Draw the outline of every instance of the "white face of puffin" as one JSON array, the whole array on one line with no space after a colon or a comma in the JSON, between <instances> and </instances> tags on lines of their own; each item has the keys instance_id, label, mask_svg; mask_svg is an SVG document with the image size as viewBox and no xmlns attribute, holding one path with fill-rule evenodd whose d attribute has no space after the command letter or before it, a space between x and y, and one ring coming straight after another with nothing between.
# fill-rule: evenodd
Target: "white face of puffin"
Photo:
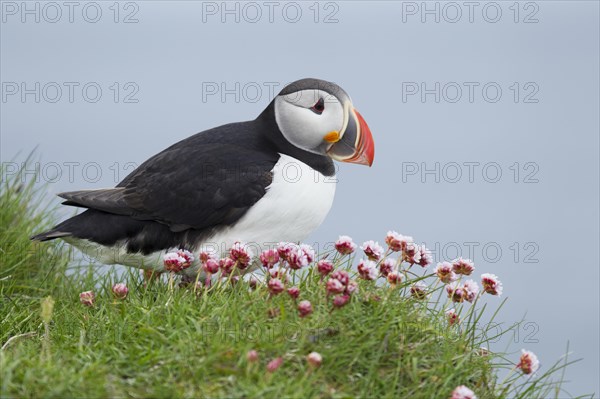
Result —
<instances>
[{"instance_id":1,"label":"white face of puffin","mask_svg":"<svg viewBox=\"0 0 600 399\"><path fill-rule=\"evenodd\" d=\"M346 93L334 95L324 90L308 88L277 96L274 103L276 123L286 140L295 146L309 152L321 155L326 155L338 161L362 164L371 166L374 155L374 145L370 130L362 117L353 107L350 99Z\"/></svg>"},{"instance_id":2,"label":"white face of puffin","mask_svg":"<svg viewBox=\"0 0 600 399\"><path fill-rule=\"evenodd\" d=\"M323 155L332 144L339 139L344 123L344 107L336 97L322 90L316 89L307 89L276 97L275 103L275 112L277 124L286 139L297 147L313 153Z\"/></svg>"}]
</instances>

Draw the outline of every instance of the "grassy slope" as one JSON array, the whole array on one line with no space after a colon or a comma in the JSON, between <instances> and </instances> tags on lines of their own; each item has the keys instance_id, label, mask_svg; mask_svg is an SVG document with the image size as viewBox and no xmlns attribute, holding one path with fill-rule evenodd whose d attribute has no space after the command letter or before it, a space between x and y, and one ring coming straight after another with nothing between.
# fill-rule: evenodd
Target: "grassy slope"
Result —
<instances>
[{"instance_id":1,"label":"grassy slope","mask_svg":"<svg viewBox=\"0 0 600 399\"><path fill-rule=\"evenodd\" d=\"M481 398L496 397L498 393L491 363L498 360L494 355L484 356L477 354L480 338L447 326L439 312L427 310L426 304L399 294L398 290L382 289L362 280L359 293L346 307L332 312L317 277L312 275L301 282L301 299L310 299L316 311L305 319L299 319L292 299L284 294L268 300L267 290L250 291L244 282L197 296L192 290L176 289L171 293L163 283L144 288L137 271L118 278L130 286L130 296L124 301L116 301L109 293L116 273L101 276L91 270L87 273L66 273L68 253L57 243L31 243L28 238L32 231L39 231L47 221L32 214L29 206L38 200L31 187L2 186L1 199L0 341L3 345L12 337L28 333L36 334L13 339L0 354L1 397L260 397L346 397L350 396L431 398L448 397L456 385L468 385ZM41 299L50 294L56 302L49 328L48 350L44 350L44 326L40 314ZM79 304L78 293L95 287L97 294L96 307L89 308ZM314 371L307 366L305 357L311 350L323 354L323 365ZM284 365L272 375L265 371L266 362L277 356L284 356ZM248 364L244 354L254 348L261 355L258 364ZM536 387L526 397L545 397ZM280 309L280 315L270 319L268 309Z\"/></svg>"}]
</instances>

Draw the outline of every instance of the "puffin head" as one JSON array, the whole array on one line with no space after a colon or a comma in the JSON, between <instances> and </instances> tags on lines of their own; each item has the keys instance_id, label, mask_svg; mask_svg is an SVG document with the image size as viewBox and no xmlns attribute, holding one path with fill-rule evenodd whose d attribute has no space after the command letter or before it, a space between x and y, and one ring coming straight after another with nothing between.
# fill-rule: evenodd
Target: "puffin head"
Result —
<instances>
[{"instance_id":1,"label":"puffin head","mask_svg":"<svg viewBox=\"0 0 600 399\"><path fill-rule=\"evenodd\" d=\"M277 96L274 100L274 110L276 122L285 139L293 145L301 149L315 154L327 156L335 160L372 166L374 156L374 144L371 132L367 124L360 114L353 106L350 98L346 92L336 84L321 80L308 78L296 81L286 86Z\"/></svg>"}]
</instances>

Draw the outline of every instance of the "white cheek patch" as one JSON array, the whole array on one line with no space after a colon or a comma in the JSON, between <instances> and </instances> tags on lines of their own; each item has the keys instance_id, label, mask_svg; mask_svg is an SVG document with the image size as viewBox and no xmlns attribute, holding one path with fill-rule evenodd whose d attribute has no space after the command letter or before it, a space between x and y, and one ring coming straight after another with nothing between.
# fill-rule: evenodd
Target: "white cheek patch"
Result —
<instances>
[{"instance_id":1,"label":"white cheek patch","mask_svg":"<svg viewBox=\"0 0 600 399\"><path fill-rule=\"evenodd\" d=\"M333 131L340 132L343 126L344 118L344 113L342 105L334 96L320 90L304 90L300 92L278 97L275 100L275 115L277 124L285 138L295 146L310 152L321 153L317 150L324 142L324 136ZM310 109L320 98L325 98L325 109L320 115L310 110Z\"/></svg>"}]
</instances>

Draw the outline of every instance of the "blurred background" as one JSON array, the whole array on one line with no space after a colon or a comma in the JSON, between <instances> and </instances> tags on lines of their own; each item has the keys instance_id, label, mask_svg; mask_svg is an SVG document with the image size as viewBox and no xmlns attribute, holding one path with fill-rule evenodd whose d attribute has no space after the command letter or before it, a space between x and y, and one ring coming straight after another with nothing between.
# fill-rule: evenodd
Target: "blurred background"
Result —
<instances>
[{"instance_id":1,"label":"blurred background","mask_svg":"<svg viewBox=\"0 0 600 399\"><path fill-rule=\"evenodd\" d=\"M39 180L52 195L62 191L113 186L144 160L173 143L192 134L225 123L255 118L287 83L308 76L334 81L345 89L370 126L377 146L373 168L339 164L336 200L327 220L308 241L320 249L344 233L360 243L368 239L382 240L389 228L413 237L433 250L435 261L463 256L475 260L478 274L491 271L503 280L508 301L498 316L500 330L522 321L512 334L495 344L515 354L523 347L536 352L546 369L565 354L568 342L572 358L584 359L567 369L565 389L572 394L598 392L599 357L599 3L590 1L514 2L416 2L368 1L298 2L221 2L175 1L95 2L1 2L1 155L5 173L3 180L16 173L28 153L37 147Z\"/></svg>"}]
</instances>

